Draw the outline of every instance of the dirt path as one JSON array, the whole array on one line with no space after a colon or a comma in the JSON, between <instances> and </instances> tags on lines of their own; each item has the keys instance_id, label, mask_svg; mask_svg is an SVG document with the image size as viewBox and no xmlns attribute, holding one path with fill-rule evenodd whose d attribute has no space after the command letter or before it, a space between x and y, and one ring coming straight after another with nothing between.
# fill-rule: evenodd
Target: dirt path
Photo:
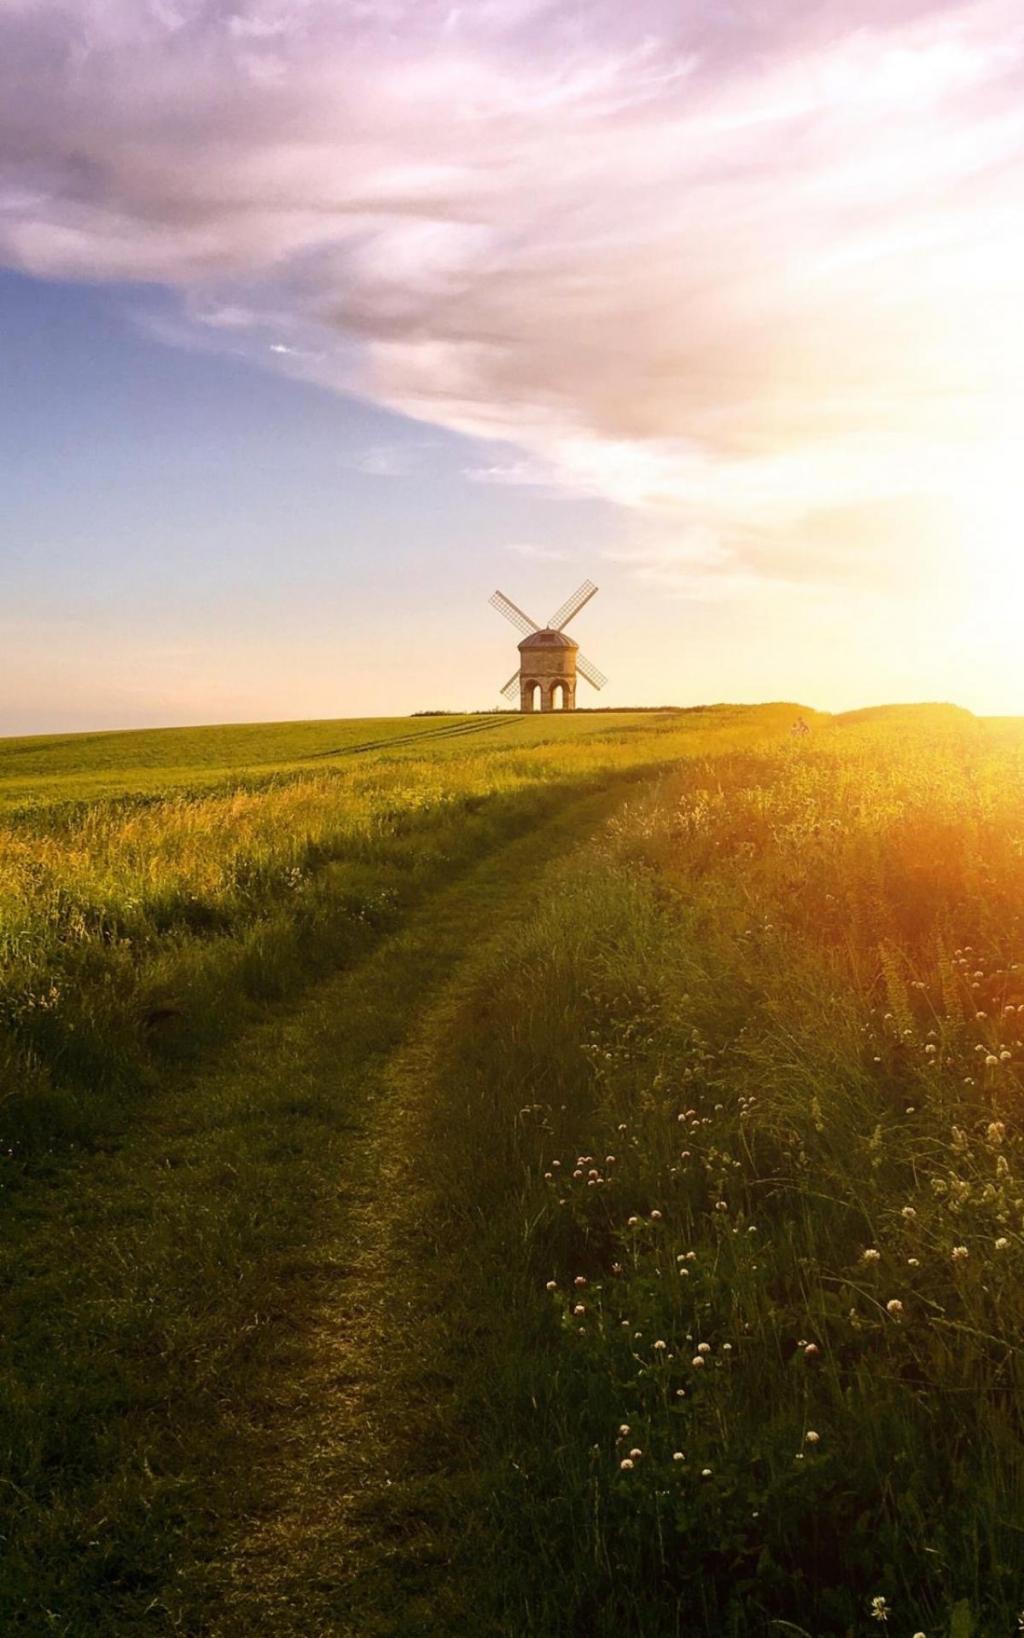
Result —
<instances>
[{"instance_id":1,"label":"dirt path","mask_svg":"<svg viewBox=\"0 0 1024 1638\"><path fill-rule=\"evenodd\" d=\"M543 870L595 827L623 796L622 785L568 804L556 819L525 834L434 900L357 971L326 984L299 1021L307 1052L323 1074L331 1063L340 1086L359 1079L358 1115L333 1217L304 1273L311 1299L303 1322L263 1390L251 1442L250 1486L263 1500L240 1521L213 1563L201 1571L205 1631L223 1638L274 1633L275 1638L405 1638L480 1633L451 1564L472 1503L474 1480L467 1446L452 1423L451 1385L431 1362L444 1358L443 1288L431 1282L429 1228L425 1233L430 1157L423 1152L418 1117L433 1042L443 1037L447 1018L493 946L543 890ZM381 998L392 1006L402 995L402 1035L386 1053L374 1053Z\"/></svg>"}]
</instances>

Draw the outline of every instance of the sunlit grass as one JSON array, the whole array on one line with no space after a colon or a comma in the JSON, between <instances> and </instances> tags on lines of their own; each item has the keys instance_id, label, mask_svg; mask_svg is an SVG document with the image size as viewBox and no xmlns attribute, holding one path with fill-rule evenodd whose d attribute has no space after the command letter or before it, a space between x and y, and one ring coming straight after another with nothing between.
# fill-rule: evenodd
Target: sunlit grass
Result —
<instances>
[{"instance_id":1,"label":"sunlit grass","mask_svg":"<svg viewBox=\"0 0 1024 1638\"><path fill-rule=\"evenodd\" d=\"M1024 1294L1024 783L1020 733L995 735L963 719L894 719L830 728L799 742L691 763L618 815L595 848L568 865L548 906L487 976L486 1040L467 1007L444 1071L458 1092L446 1185L457 1201L492 1200L488 1258L472 1290L500 1339L477 1379L470 1415L488 1423L503 1555L492 1571L524 1632L759 1633L778 1619L816 1633L887 1631L1009 1633L1020 1604L1024 1459L1020 1403ZM526 1243L511 1272L509 1246Z\"/></svg>"}]
</instances>

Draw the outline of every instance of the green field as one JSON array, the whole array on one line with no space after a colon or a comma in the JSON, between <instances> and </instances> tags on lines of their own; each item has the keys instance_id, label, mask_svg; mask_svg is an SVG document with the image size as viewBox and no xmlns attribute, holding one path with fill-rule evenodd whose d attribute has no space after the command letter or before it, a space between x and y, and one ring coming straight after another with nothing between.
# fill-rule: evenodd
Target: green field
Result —
<instances>
[{"instance_id":1,"label":"green field","mask_svg":"<svg viewBox=\"0 0 1024 1638\"><path fill-rule=\"evenodd\" d=\"M1024 1297L1024 725L931 706L828 716L776 705L523 719L512 715L259 725L0 741L0 1052L4 1321L0 1343L0 1630L17 1634L576 1638L851 1634L1010 1635L1024 1600L1024 1447L1020 1395Z\"/></svg>"}]
</instances>

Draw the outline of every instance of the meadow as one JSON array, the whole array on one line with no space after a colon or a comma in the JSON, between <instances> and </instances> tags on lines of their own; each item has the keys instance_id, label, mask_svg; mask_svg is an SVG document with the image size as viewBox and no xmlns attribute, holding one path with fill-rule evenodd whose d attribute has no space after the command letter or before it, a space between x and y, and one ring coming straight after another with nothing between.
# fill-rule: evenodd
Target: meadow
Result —
<instances>
[{"instance_id":1,"label":"meadow","mask_svg":"<svg viewBox=\"0 0 1024 1638\"><path fill-rule=\"evenodd\" d=\"M984 1638L1017 1632L1024 1592L1020 1362L1024 1298L1024 725L933 706L825 716L783 705L673 713L315 724L0 743L0 1060L4 1089L3 1561L0 1598L12 1632L439 1635L891 1634Z\"/></svg>"}]
</instances>

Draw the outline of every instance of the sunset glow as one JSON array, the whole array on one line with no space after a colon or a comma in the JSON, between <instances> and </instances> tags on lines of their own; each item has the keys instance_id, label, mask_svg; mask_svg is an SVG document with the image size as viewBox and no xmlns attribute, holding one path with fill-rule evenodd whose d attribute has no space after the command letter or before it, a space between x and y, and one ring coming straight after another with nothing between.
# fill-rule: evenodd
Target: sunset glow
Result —
<instances>
[{"instance_id":1,"label":"sunset glow","mask_svg":"<svg viewBox=\"0 0 1024 1638\"><path fill-rule=\"evenodd\" d=\"M954 697L981 711L1024 710L1024 676L1015 660L1024 278L1024 24L1016 0L839 0L716 8L513 0L476 6L199 0L155 4L18 0L0 15L0 262L28 278L107 291L136 342L274 374L289 393L310 383L390 417L372 448L346 448L342 464L402 489L400 526L425 587L481 591L524 535L508 508L534 496L527 548L576 563L618 590L626 618L607 627L619 700L799 694L825 705L888 697ZM344 489L311 520L318 537L336 539L337 594L373 629L376 602L351 584ZM244 636L236 707L201 657L211 711L262 710L263 633ZM425 540L416 482L435 465L428 440L451 435L452 481ZM319 686L298 649L280 651L289 710L315 712ZM423 644L422 686L483 704L465 691L477 648L440 674ZM392 682L359 698L357 708L401 709L413 703ZM119 661L75 638L71 649L95 680ZM459 538L460 493L485 511L470 543ZM203 618L185 615L173 638L204 649ZM722 621L747 661L721 674ZM662 667L652 674L641 622L659 639ZM156 663L142 693L166 698ZM338 652L339 692L358 685ZM807 623L830 634L820 653Z\"/></svg>"}]
</instances>

